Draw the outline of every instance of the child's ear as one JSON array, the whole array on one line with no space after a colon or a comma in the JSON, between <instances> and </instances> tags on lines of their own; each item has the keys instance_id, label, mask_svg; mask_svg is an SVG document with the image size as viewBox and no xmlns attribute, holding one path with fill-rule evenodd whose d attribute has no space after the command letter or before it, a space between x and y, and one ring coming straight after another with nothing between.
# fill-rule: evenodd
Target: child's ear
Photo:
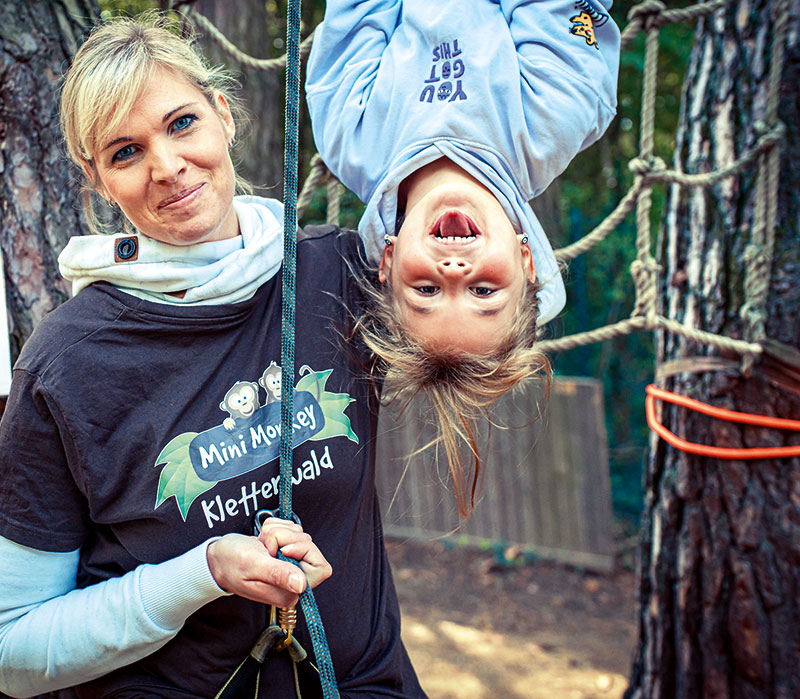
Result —
<instances>
[{"instance_id":1,"label":"child's ear","mask_svg":"<svg viewBox=\"0 0 800 699\"><path fill-rule=\"evenodd\" d=\"M536 271L531 250L527 243L521 243L521 250L523 271L528 281L532 283L536 281Z\"/></svg>"},{"instance_id":2,"label":"child's ear","mask_svg":"<svg viewBox=\"0 0 800 699\"><path fill-rule=\"evenodd\" d=\"M378 276L380 283L386 283L390 276L392 263L393 259L394 243L396 236L387 236L387 243L384 249L379 265L378 272ZM393 242L388 242L389 239Z\"/></svg>"}]
</instances>

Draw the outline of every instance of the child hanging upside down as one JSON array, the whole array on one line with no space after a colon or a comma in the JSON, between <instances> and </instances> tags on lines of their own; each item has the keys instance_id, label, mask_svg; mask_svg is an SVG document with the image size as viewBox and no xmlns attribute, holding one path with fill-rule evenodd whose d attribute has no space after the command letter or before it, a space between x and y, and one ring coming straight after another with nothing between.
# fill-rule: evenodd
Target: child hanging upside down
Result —
<instances>
[{"instance_id":1,"label":"child hanging upside down","mask_svg":"<svg viewBox=\"0 0 800 699\"><path fill-rule=\"evenodd\" d=\"M578 152L599 139L615 114L620 32L607 13L611 4L581 0L328 0L324 22L317 28L308 67L306 91L317 148L330 170L367 205L358 228L371 262L377 265L382 288L374 292L375 308L362 321L367 342L386 370L385 396L405 400L424 391L437 412L440 433L458 489L465 484L456 447L460 439L468 442L473 456L472 493L481 467L473 432L482 410L521 380L550 369L546 359L533 345L539 330L561 310L566 298L553 248L527 201L541 193Z\"/></svg>"}]
</instances>

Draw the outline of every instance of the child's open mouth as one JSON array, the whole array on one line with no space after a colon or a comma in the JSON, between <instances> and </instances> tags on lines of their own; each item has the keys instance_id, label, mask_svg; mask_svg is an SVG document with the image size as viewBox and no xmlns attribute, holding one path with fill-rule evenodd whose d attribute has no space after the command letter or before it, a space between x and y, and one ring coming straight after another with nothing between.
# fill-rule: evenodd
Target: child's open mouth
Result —
<instances>
[{"instance_id":1,"label":"child's open mouth","mask_svg":"<svg viewBox=\"0 0 800 699\"><path fill-rule=\"evenodd\" d=\"M480 231L471 219L460 211L454 210L448 211L441 215L434 224L431 233L436 238L437 242L447 244L464 244L475 240L478 235L480 235Z\"/></svg>"}]
</instances>

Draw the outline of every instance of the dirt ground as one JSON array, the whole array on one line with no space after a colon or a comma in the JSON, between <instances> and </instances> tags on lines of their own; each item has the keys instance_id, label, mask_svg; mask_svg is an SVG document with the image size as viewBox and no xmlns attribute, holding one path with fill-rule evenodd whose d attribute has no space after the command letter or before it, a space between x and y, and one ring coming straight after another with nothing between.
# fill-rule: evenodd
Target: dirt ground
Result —
<instances>
[{"instance_id":1,"label":"dirt ground","mask_svg":"<svg viewBox=\"0 0 800 699\"><path fill-rule=\"evenodd\" d=\"M528 563L508 550L501 565L491 552L448 547L439 542L421 543L389 539L387 543L403 616L403 637L422 684L431 699L485 699L501 697L532 699L619 699L626 687L635 638L635 581L633 573L623 569L608 575L596 575L541 561Z\"/></svg>"}]
</instances>

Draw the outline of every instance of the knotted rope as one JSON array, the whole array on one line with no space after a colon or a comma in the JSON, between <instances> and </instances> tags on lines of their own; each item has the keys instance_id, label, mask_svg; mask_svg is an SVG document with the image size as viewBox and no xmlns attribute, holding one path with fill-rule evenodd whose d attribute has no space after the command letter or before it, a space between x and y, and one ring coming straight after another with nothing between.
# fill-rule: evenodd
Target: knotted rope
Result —
<instances>
[{"instance_id":1,"label":"knotted rope","mask_svg":"<svg viewBox=\"0 0 800 699\"><path fill-rule=\"evenodd\" d=\"M662 0L646 0L630 10L628 24L622 34L622 46L627 45L641 31L646 32L646 39L639 154L628 164L635 176L633 185L610 215L591 232L571 245L555 251L560 260L569 260L587 251L607 237L636 207L636 260L630 265L636 292L632 317L598 329L540 343L541 351L557 351L606 340L638 330L660 328L694 341L726 351L732 351L744 356L744 370L764 351L760 342L765 339L766 299L769 286L777 209L777 184L779 168L778 144L783 138L785 126L776 118L789 4L786 0L781 0L773 6L775 48L770 69L768 105L765 123L755 144L730 165L707 173L689 174L667 168L663 160L654 155L653 147L659 28L667 23L694 20L713 13L726 6L730 0L717 0L685 8L667 10ZM740 313L748 325L744 341L696 329L657 314L657 276L660 268L651 253L650 214L653 182L673 183L689 187L708 187L726 178L737 175L756 162L759 169L752 240L745 253L746 273L744 288L746 297Z\"/></svg>"}]
</instances>

